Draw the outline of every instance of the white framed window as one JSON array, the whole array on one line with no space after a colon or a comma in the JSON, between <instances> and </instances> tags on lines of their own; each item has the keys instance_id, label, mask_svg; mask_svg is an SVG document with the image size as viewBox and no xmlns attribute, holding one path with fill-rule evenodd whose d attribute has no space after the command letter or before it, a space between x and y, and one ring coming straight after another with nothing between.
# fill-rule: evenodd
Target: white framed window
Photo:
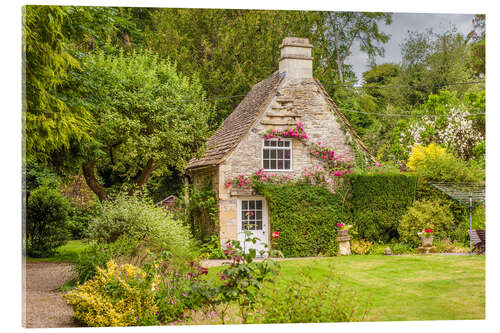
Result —
<instances>
[{"instance_id":1,"label":"white framed window","mask_svg":"<svg viewBox=\"0 0 500 333\"><path fill-rule=\"evenodd\" d=\"M292 140L288 139L282 139L280 140L274 139L263 140L262 151L262 166L264 170L269 171L291 171L293 166L292 165Z\"/></svg>"},{"instance_id":2,"label":"white framed window","mask_svg":"<svg viewBox=\"0 0 500 333\"><path fill-rule=\"evenodd\" d=\"M240 211L241 217L241 224L242 230L259 231L263 230L263 200L241 200L241 207Z\"/></svg>"}]
</instances>

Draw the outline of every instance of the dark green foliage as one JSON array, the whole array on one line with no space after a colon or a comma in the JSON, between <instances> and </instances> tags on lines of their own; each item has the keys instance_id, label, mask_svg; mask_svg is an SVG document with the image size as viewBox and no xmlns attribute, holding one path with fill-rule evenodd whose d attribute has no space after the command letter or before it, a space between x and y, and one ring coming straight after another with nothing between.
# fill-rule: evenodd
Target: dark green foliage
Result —
<instances>
[{"instance_id":1,"label":"dark green foliage","mask_svg":"<svg viewBox=\"0 0 500 333\"><path fill-rule=\"evenodd\" d=\"M97 272L97 268L106 268L106 263L110 260L114 260L119 263L126 262L130 262L136 265L138 260L132 261L131 259L135 257L139 253L137 253L139 242L123 236L113 243L108 244L104 243L94 243L83 251L79 256L75 264L74 268L77 275L76 280L77 282L82 283L94 277Z\"/></svg>"},{"instance_id":2,"label":"dark green foliage","mask_svg":"<svg viewBox=\"0 0 500 333\"><path fill-rule=\"evenodd\" d=\"M71 205L68 216L67 221L68 227L71 233L71 239L82 239L86 237L86 232L90 221L93 217L95 213L95 207L86 208L80 207L76 205Z\"/></svg>"},{"instance_id":3,"label":"dark green foliage","mask_svg":"<svg viewBox=\"0 0 500 333\"><path fill-rule=\"evenodd\" d=\"M419 178L419 183L417 189L416 196L416 200L424 200L440 202L444 205L448 206L453 216L455 221L461 221L468 217L468 210L466 206L455 200L426 182L425 180Z\"/></svg>"},{"instance_id":4,"label":"dark green foliage","mask_svg":"<svg viewBox=\"0 0 500 333\"><path fill-rule=\"evenodd\" d=\"M378 174L366 174L354 173L349 176L349 180L351 188L351 197L348 201L352 214L354 229L361 238L372 241L379 242L388 242L390 239L398 237L397 229L400 219L406 212L408 206L411 205L415 198L417 180L417 176L396 173Z\"/></svg>"},{"instance_id":5,"label":"dark green foliage","mask_svg":"<svg viewBox=\"0 0 500 333\"><path fill-rule=\"evenodd\" d=\"M70 236L66 220L69 209L69 202L56 190L46 186L42 186L32 191L28 200L26 210L26 229L25 240L26 254L31 257L47 257L55 254L55 249L60 246L65 244Z\"/></svg>"},{"instance_id":6,"label":"dark green foliage","mask_svg":"<svg viewBox=\"0 0 500 333\"><path fill-rule=\"evenodd\" d=\"M433 230L432 236L442 240L450 236L455 227L452 214L447 206L442 204L438 201L431 201L424 200L420 201L415 201L403 217L398 227L398 230L401 240L406 243L416 246L421 244L419 233L425 229L429 229Z\"/></svg>"},{"instance_id":7,"label":"dark green foliage","mask_svg":"<svg viewBox=\"0 0 500 333\"><path fill-rule=\"evenodd\" d=\"M192 233L195 238L199 240L204 241L211 237L211 235L218 232L219 227L218 223L216 194L213 190L211 184L207 183L199 187L195 186L191 186L189 189L189 201L188 218Z\"/></svg>"},{"instance_id":8,"label":"dark green foliage","mask_svg":"<svg viewBox=\"0 0 500 333\"><path fill-rule=\"evenodd\" d=\"M221 246L220 239L218 235L214 233L206 240L201 243L200 248L200 252L202 256L202 257L206 257L209 259L222 259L226 258L226 256Z\"/></svg>"},{"instance_id":9,"label":"dark green foliage","mask_svg":"<svg viewBox=\"0 0 500 333\"><path fill-rule=\"evenodd\" d=\"M271 231L278 231L280 236L272 241L272 248L281 251L285 257L294 257L315 256L319 254L335 254L338 246L336 239L336 223L349 224L350 218L348 210L343 206L341 197L330 192L322 187L303 184L275 184L263 183L255 185L257 192L261 194L266 198L269 208Z\"/></svg>"}]
</instances>

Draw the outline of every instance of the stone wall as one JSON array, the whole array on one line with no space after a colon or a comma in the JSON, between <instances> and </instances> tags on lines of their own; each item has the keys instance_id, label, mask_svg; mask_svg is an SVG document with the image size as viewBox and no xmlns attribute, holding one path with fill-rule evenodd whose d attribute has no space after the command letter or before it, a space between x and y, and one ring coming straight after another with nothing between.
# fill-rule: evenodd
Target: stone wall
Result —
<instances>
[{"instance_id":1,"label":"stone wall","mask_svg":"<svg viewBox=\"0 0 500 333\"><path fill-rule=\"evenodd\" d=\"M224 186L225 182L243 173L247 175L262 167L262 146L265 133L267 129L282 129L293 127L301 120L305 131L310 138L307 144L293 138L292 165L293 171L300 175L303 169L321 163L310 155L310 143L319 141L334 148L337 154L343 154L346 158L353 157L352 149L346 142L344 133L330 108L313 79L285 79L280 87L278 96L274 98L261 116L255 123L251 130L245 134L241 141L236 147L219 166L218 175L218 185L220 233L221 242L231 239L237 239L237 197L250 195L245 188L242 193L238 193L239 189Z\"/></svg>"}]
</instances>

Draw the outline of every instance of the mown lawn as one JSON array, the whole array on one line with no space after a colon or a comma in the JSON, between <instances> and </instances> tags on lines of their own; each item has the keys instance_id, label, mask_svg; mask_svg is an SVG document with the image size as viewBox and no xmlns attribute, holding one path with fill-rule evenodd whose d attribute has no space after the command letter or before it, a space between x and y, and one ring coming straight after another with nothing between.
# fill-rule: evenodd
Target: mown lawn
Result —
<instances>
[{"instance_id":1,"label":"mown lawn","mask_svg":"<svg viewBox=\"0 0 500 333\"><path fill-rule=\"evenodd\" d=\"M337 278L341 280L344 286L354 291L357 296L364 298L368 297L370 305L365 321L392 321L485 319L485 256L424 255L390 256L367 255L369 256L351 256L306 260L281 261L281 277L275 282L296 277L299 271L305 271L313 277L320 279L329 275L331 265ZM211 276L222 268L211 269Z\"/></svg>"},{"instance_id":2,"label":"mown lawn","mask_svg":"<svg viewBox=\"0 0 500 333\"><path fill-rule=\"evenodd\" d=\"M68 243L58 248L57 252L54 256L46 258L26 258L27 261L36 262L75 262L78 258L79 253L81 253L88 245L84 243L80 240L69 240Z\"/></svg>"}]
</instances>

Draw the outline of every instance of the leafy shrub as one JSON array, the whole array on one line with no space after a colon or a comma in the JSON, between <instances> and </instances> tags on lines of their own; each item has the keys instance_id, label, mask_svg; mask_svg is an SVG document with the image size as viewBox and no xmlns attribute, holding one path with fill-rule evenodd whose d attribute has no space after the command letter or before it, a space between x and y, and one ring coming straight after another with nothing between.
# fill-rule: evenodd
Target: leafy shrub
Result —
<instances>
[{"instance_id":1,"label":"leafy shrub","mask_svg":"<svg viewBox=\"0 0 500 333\"><path fill-rule=\"evenodd\" d=\"M70 208L67 221L68 227L71 233L71 239L82 239L86 237L88 226L95 213L96 208L86 208L80 207L74 204Z\"/></svg>"},{"instance_id":2,"label":"leafy shrub","mask_svg":"<svg viewBox=\"0 0 500 333\"><path fill-rule=\"evenodd\" d=\"M374 242L382 242L386 243L393 238L398 238L398 227L400 219L406 212L407 208L414 201L417 182L417 176L397 173L353 173L348 177L351 188L351 196L347 201L350 207L352 214L352 218L355 231L360 238Z\"/></svg>"},{"instance_id":3,"label":"leafy shrub","mask_svg":"<svg viewBox=\"0 0 500 333\"><path fill-rule=\"evenodd\" d=\"M289 183L285 184L255 183L256 190L266 198L269 210L271 230L279 232L279 239L272 239L272 248L279 250L287 257L295 257L314 256L320 254L336 254L338 246L335 231L337 223L349 224L350 219L348 210L343 205L341 195L333 194L323 187Z\"/></svg>"},{"instance_id":4,"label":"leafy shrub","mask_svg":"<svg viewBox=\"0 0 500 333\"><path fill-rule=\"evenodd\" d=\"M468 209L466 206L455 200L443 192L431 185L426 181L422 178L419 179L416 196L416 200L421 201L426 200L428 201L441 202L443 205L448 206L454 218L455 224L463 220L468 217Z\"/></svg>"},{"instance_id":5,"label":"leafy shrub","mask_svg":"<svg viewBox=\"0 0 500 333\"><path fill-rule=\"evenodd\" d=\"M429 181L444 182L474 182L481 181L484 177L484 170L481 170L474 165L452 156L453 157L441 159L429 159L421 168L417 170L418 174L425 180Z\"/></svg>"},{"instance_id":6,"label":"leafy shrub","mask_svg":"<svg viewBox=\"0 0 500 333\"><path fill-rule=\"evenodd\" d=\"M214 233L210 237L207 241L201 243L200 248L200 250L201 256L207 259L222 259L226 258L226 257L223 250L221 246L220 240L218 235Z\"/></svg>"},{"instance_id":7,"label":"leafy shrub","mask_svg":"<svg viewBox=\"0 0 500 333\"><path fill-rule=\"evenodd\" d=\"M445 149L431 142L428 146L416 145L414 146L408 161L407 165L412 171L416 171L424 180L429 181L454 182L474 182L484 179L484 171L477 164L469 163L446 152Z\"/></svg>"},{"instance_id":8,"label":"leafy shrub","mask_svg":"<svg viewBox=\"0 0 500 333\"><path fill-rule=\"evenodd\" d=\"M64 245L70 237L70 233L66 221L69 209L69 202L56 190L45 186L41 186L32 191L28 199L26 210L26 233L25 237L26 255L33 257L45 257L53 255L57 247Z\"/></svg>"},{"instance_id":9,"label":"leafy shrub","mask_svg":"<svg viewBox=\"0 0 500 333\"><path fill-rule=\"evenodd\" d=\"M413 147L408 160L407 166L410 170L415 171L420 169L425 166L428 161L432 159L445 159L450 158L453 156L445 151L447 150L434 143L430 143L429 145L425 146L416 143Z\"/></svg>"},{"instance_id":10,"label":"leafy shrub","mask_svg":"<svg viewBox=\"0 0 500 333\"><path fill-rule=\"evenodd\" d=\"M448 207L437 202L425 201L415 201L413 205L409 208L407 213L404 215L398 228L401 241L417 247L420 243L420 238L417 233L425 229L432 229L435 237L443 239L449 236L454 228L454 224L453 217Z\"/></svg>"},{"instance_id":11,"label":"leafy shrub","mask_svg":"<svg viewBox=\"0 0 500 333\"><path fill-rule=\"evenodd\" d=\"M74 269L77 276L76 280L80 283L83 283L93 278L97 272L99 268L105 268L106 263L111 260L120 263L126 263L141 264L144 257L144 253L140 253L140 242L136 240L132 240L126 237L122 237L113 243L94 243L81 253L80 254L75 264Z\"/></svg>"},{"instance_id":12,"label":"leafy shrub","mask_svg":"<svg viewBox=\"0 0 500 333\"><path fill-rule=\"evenodd\" d=\"M128 264L120 266L109 260L105 269L98 269L98 273L93 280L88 281L63 296L73 307L75 319L88 326L98 327L109 326L130 326L153 325L158 323L156 317L158 309L155 303L154 294L158 280L152 276L148 276L143 270Z\"/></svg>"},{"instance_id":13,"label":"leafy shrub","mask_svg":"<svg viewBox=\"0 0 500 333\"><path fill-rule=\"evenodd\" d=\"M331 268L329 274L321 279L314 278L307 274L306 270L301 270L289 281L280 280L280 283L273 284L270 288L266 288L264 292L257 302L253 317L254 323L303 323L326 322L339 322L362 321L368 310L367 302L344 287L342 283L335 277Z\"/></svg>"},{"instance_id":14,"label":"leafy shrub","mask_svg":"<svg viewBox=\"0 0 500 333\"><path fill-rule=\"evenodd\" d=\"M170 254L166 251L159 255L150 253L153 260L145 265L144 269L149 275L158 277L158 281L155 296L155 302L158 307L158 313L157 318L163 323L175 322L175 320L184 319L186 309L198 309L202 304L198 296L197 292L203 284L201 277L207 274L208 270L193 262L190 263L188 269L185 271L172 270L168 263Z\"/></svg>"},{"instance_id":15,"label":"leafy shrub","mask_svg":"<svg viewBox=\"0 0 500 333\"><path fill-rule=\"evenodd\" d=\"M356 254L361 255L365 255L370 253L373 247L373 243L369 241L361 239L359 240L352 240L350 245L352 254Z\"/></svg>"},{"instance_id":16,"label":"leafy shrub","mask_svg":"<svg viewBox=\"0 0 500 333\"><path fill-rule=\"evenodd\" d=\"M409 254L416 253L416 248L415 248L410 244L399 242L397 242L389 245L392 254L397 254L395 255L402 254Z\"/></svg>"},{"instance_id":17,"label":"leafy shrub","mask_svg":"<svg viewBox=\"0 0 500 333\"><path fill-rule=\"evenodd\" d=\"M213 191L211 182L209 182L199 187L191 186L190 189L188 213L188 217L192 232L195 238L201 240L206 238L218 230L217 202L215 190Z\"/></svg>"},{"instance_id":18,"label":"leafy shrub","mask_svg":"<svg viewBox=\"0 0 500 333\"><path fill-rule=\"evenodd\" d=\"M112 243L121 237L125 237L131 240L136 240L140 241L152 251L158 253L167 250L171 252L175 258L185 258L191 256L192 239L189 229L179 221L166 214L165 210L160 207L155 207L153 203L141 198L124 195L119 195L115 200L103 203L96 215L91 219L88 229L88 233L89 239L101 243Z\"/></svg>"},{"instance_id":19,"label":"leafy shrub","mask_svg":"<svg viewBox=\"0 0 500 333\"><path fill-rule=\"evenodd\" d=\"M464 253L469 251L469 247L464 247L463 243L462 243L458 241L452 241L449 239L441 239L443 240L438 240L435 242L433 242L433 244L436 248L439 253Z\"/></svg>"},{"instance_id":20,"label":"leafy shrub","mask_svg":"<svg viewBox=\"0 0 500 333\"><path fill-rule=\"evenodd\" d=\"M458 226L450 236L451 240L455 240L459 243L464 245L469 246L469 238L468 231L470 228L470 217L465 208L464 209L464 213L462 217L458 222ZM478 206L473 209L472 216L472 229L485 229L486 225L485 222L485 210L484 206Z\"/></svg>"}]
</instances>

